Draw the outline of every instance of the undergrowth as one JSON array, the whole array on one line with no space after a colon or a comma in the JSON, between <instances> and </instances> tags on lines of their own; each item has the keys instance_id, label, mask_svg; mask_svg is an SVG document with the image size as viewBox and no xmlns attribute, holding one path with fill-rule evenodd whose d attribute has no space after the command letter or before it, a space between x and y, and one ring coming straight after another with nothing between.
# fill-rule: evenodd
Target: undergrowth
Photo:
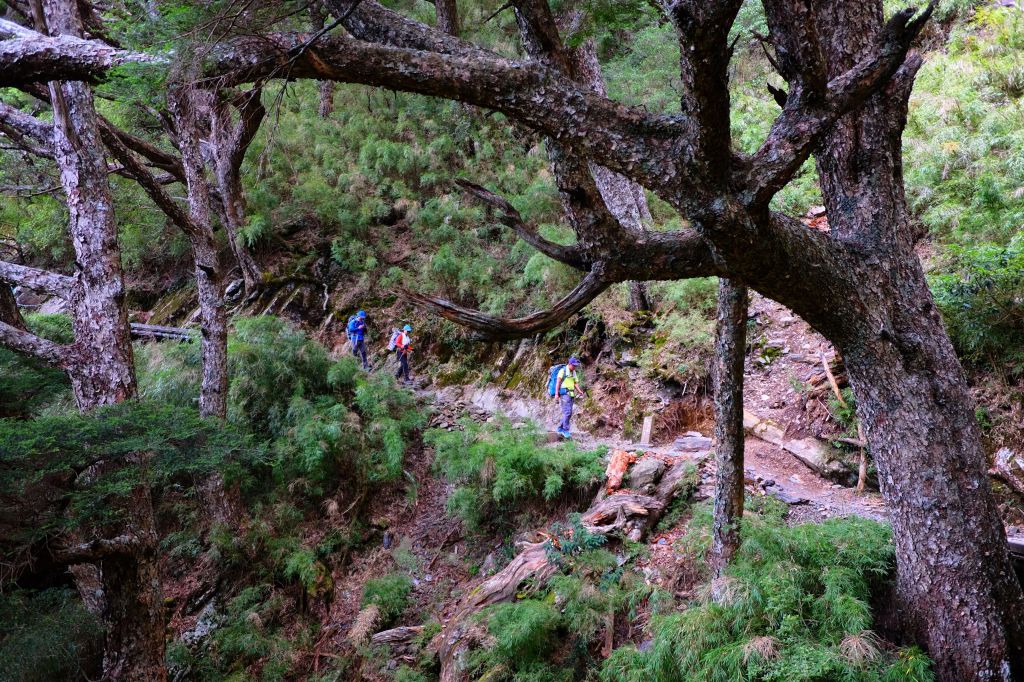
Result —
<instances>
[{"instance_id":1,"label":"undergrowth","mask_svg":"<svg viewBox=\"0 0 1024 682\"><path fill-rule=\"evenodd\" d=\"M570 442L551 447L545 446L541 435L533 425L517 428L504 419L495 425L478 425L470 421L463 422L464 431L431 430L425 436L425 441L435 448L435 469L456 487L446 503L449 513L458 516L471 530L478 531L511 524L517 513L533 502L553 500L567 493L586 493L601 479L604 471L603 448L583 452Z\"/></svg>"}]
</instances>

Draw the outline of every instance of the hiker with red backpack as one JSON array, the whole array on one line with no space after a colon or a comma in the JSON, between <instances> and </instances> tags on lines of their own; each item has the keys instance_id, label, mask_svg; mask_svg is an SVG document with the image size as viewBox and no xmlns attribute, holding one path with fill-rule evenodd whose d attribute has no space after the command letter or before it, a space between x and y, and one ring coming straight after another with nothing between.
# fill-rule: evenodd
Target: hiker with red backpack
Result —
<instances>
[{"instance_id":1,"label":"hiker with red backpack","mask_svg":"<svg viewBox=\"0 0 1024 682\"><path fill-rule=\"evenodd\" d=\"M397 330L394 331L388 345L388 349L395 351L399 366L396 375L396 379L404 379L404 384L412 384L410 373L409 362L409 355L412 350L412 346L411 333L412 329L411 325L406 324L401 331Z\"/></svg>"},{"instance_id":2,"label":"hiker with red backpack","mask_svg":"<svg viewBox=\"0 0 1024 682\"><path fill-rule=\"evenodd\" d=\"M573 413L575 400L578 394L585 393L582 383L582 376L579 370L580 363L578 359L572 356L565 365L555 365L549 369L549 395L555 398L561 407L561 420L556 433L567 439L571 439L570 423Z\"/></svg>"}]
</instances>

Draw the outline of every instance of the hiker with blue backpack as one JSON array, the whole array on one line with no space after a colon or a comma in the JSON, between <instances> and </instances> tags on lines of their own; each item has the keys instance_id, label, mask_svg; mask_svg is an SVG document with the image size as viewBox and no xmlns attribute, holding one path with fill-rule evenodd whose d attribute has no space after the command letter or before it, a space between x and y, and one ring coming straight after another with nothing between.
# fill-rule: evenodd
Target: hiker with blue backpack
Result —
<instances>
[{"instance_id":1,"label":"hiker with blue backpack","mask_svg":"<svg viewBox=\"0 0 1024 682\"><path fill-rule=\"evenodd\" d=\"M571 439L570 421L573 414L574 404L577 395L585 392L582 383L582 377L579 369L580 361L574 356L569 358L568 363L552 366L549 371L549 384L548 388L549 396L555 397L561 407L561 420L556 433L567 439Z\"/></svg>"},{"instance_id":2,"label":"hiker with blue backpack","mask_svg":"<svg viewBox=\"0 0 1024 682\"><path fill-rule=\"evenodd\" d=\"M364 370L370 369L367 359L366 342L365 338L367 328L366 321L367 313L361 309L357 314L349 318L346 331L350 342L353 356L360 359Z\"/></svg>"}]
</instances>

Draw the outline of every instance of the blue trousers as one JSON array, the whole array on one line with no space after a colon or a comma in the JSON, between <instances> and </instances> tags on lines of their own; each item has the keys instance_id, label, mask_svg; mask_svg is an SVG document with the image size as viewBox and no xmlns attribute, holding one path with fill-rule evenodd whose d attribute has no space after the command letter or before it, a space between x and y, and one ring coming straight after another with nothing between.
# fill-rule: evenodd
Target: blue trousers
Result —
<instances>
[{"instance_id":1,"label":"blue trousers","mask_svg":"<svg viewBox=\"0 0 1024 682\"><path fill-rule=\"evenodd\" d=\"M367 354L365 340L363 339L352 339L352 354L361 360L362 365L364 369L368 369L369 367L367 360Z\"/></svg>"},{"instance_id":2,"label":"blue trousers","mask_svg":"<svg viewBox=\"0 0 1024 682\"><path fill-rule=\"evenodd\" d=\"M559 401L561 408L562 418L558 429L568 432L570 431L570 421L573 413L574 403L574 396L567 394L560 396Z\"/></svg>"}]
</instances>

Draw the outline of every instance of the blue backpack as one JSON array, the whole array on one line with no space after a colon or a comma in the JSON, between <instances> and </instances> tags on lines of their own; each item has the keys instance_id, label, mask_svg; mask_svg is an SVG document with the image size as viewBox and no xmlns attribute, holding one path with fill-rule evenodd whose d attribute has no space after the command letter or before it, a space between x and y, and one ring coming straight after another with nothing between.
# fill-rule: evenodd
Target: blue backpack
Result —
<instances>
[{"instance_id":1,"label":"blue backpack","mask_svg":"<svg viewBox=\"0 0 1024 682\"><path fill-rule=\"evenodd\" d=\"M558 373L562 369L566 367L565 363L552 366L549 370L548 393L552 398L556 395L555 391L556 389ZM563 388L560 393L564 395L567 391Z\"/></svg>"},{"instance_id":2,"label":"blue backpack","mask_svg":"<svg viewBox=\"0 0 1024 682\"><path fill-rule=\"evenodd\" d=\"M348 338L351 340L356 330L355 326L358 320L358 315L352 315L348 320L346 331Z\"/></svg>"}]
</instances>

